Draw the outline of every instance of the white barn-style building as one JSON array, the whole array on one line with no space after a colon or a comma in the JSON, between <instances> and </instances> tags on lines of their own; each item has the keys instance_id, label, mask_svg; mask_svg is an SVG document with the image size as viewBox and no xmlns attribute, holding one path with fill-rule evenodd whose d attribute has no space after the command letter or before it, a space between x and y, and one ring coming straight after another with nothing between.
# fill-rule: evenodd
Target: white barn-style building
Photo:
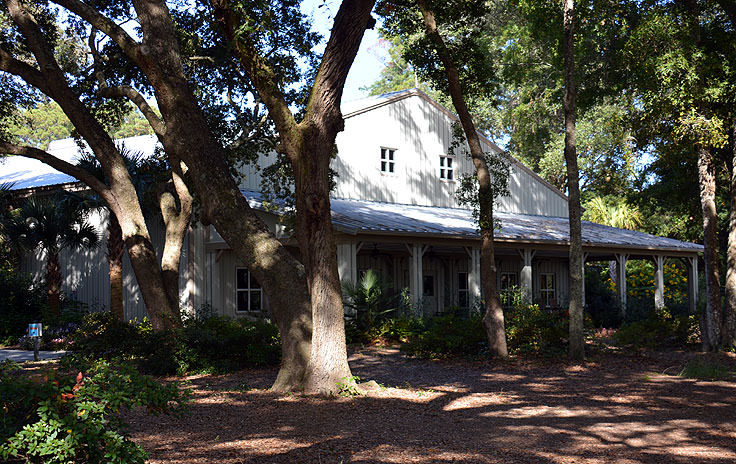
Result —
<instances>
[{"instance_id":1,"label":"white barn-style building","mask_svg":"<svg viewBox=\"0 0 736 464\"><path fill-rule=\"evenodd\" d=\"M440 313L450 307L467 307L480 299L480 259L479 236L470 210L459 205L454 194L460 175L473 173L473 166L467 155L447 155L457 117L418 89L411 89L343 104L345 128L337 137L338 154L332 165L338 175L332 201L332 213L337 242L338 265L341 279L356 282L365 270L374 269L397 291L407 287L417 308L425 316ZM509 196L500 199L496 214L502 226L496 235L498 287L520 286L526 289L531 299L543 306L565 306L568 293L568 225L566 196L514 158L510 158ZM208 305L225 316L264 315L268 306L258 285L213 228L195 224L188 235L182 255L180 281L182 307L192 310ZM690 307L694 311L697 299L698 256L703 246L583 221L583 245L586 261L618 261L619 298L626 307L625 263L629 259L651 259L655 264L655 305L664 306L664 259L683 259L688 269ZM106 307L109 301L109 284L104 244L95 251L62 254L65 293L94 307ZM0 183L13 182L19 194L39 194L58 188L81 188L75 180L33 160L11 157L0 164ZM265 208L260 189L260 169L253 167L244 169L242 187L245 195L267 225L288 246L298 253L296 244L279 219L279 212ZM124 267L126 316L132 319L144 317L145 309L127 258ZM51 143L49 153L67 160L74 160L78 150L74 142L68 139ZM157 143L151 135L122 140L128 148L149 155ZM22 267L37 279L43 279L43 256L27 256ZM152 219L150 229L155 243L161 247L163 229L158 219ZM481 136L485 151L502 152L493 142ZM106 219L103 212L92 218L104 232ZM274 154L260 157L258 164L262 167L274 162Z\"/></svg>"}]
</instances>

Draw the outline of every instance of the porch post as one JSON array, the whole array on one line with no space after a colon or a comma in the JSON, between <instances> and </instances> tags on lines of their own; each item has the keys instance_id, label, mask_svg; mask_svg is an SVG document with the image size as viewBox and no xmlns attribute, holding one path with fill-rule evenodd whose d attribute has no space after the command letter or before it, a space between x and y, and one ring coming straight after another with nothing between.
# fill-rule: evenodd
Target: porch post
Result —
<instances>
[{"instance_id":1,"label":"porch post","mask_svg":"<svg viewBox=\"0 0 736 464\"><path fill-rule=\"evenodd\" d=\"M689 311L690 314L695 314L697 310L698 293L699 289L698 284L698 256L694 257L690 257L685 259L688 275L687 282L688 280L688 289Z\"/></svg>"},{"instance_id":2,"label":"porch post","mask_svg":"<svg viewBox=\"0 0 736 464\"><path fill-rule=\"evenodd\" d=\"M482 298L481 291L481 283L480 248L476 247L465 247L465 250L468 255L468 303L472 309L474 303Z\"/></svg>"},{"instance_id":3,"label":"porch post","mask_svg":"<svg viewBox=\"0 0 736 464\"><path fill-rule=\"evenodd\" d=\"M352 243L339 244L337 245L338 267L339 275L341 281L349 281L353 284L356 284L358 280L357 254L360 250L364 242L350 242Z\"/></svg>"},{"instance_id":4,"label":"porch post","mask_svg":"<svg viewBox=\"0 0 736 464\"><path fill-rule=\"evenodd\" d=\"M532 260L537 251L525 248L518 251L522 259L522 267L520 275L520 280L521 288L525 291L527 300L530 304L533 300L533 283Z\"/></svg>"},{"instance_id":5,"label":"porch post","mask_svg":"<svg viewBox=\"0 0 736 464\"><path fill-rule=\"evenodd\" d=\"M657 309L661 309L665 307L664 292L664 256L658 255L654 255L655 267L655 279L654 277L655 289L654 293L655 307Z\"/></svg>"},{"instance_id":6,"label":"porch post","mask_svg":"<svg viewBox=\"0 0 736 464\"><path fill-rule=\"evenodd\" d=\"M627 296L626 273L626 265L629 255L623 254L618 254L616 255L618 278L618 293L621 313L622 317L626 315Z\"/></svg>"},{"instance_id":7,"label":"porch post","mask_svg":"<svg viewBox=\"0 0 736 464\"><path fill-rule=\"evenodd\" d=\"M420 304L423 296L423 278L422 259L427 247L420 244L414 244L410 245L406 245L410 255L410 288L412 303L416 305Z\"/></svg>"}]
</instances>

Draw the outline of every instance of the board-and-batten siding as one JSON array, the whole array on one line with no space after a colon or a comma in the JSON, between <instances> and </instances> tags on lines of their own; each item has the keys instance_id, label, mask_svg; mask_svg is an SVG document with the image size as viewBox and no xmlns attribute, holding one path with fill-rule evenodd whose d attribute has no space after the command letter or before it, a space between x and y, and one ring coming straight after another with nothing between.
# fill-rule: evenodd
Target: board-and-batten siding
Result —
<instances>
[{"instance_id":1,"label":"board-and-batten siding","mask_svg":"<svg viewBox=\"0 0 736 464\"><path fill-rule=\"evenodd\" d=\"M452 139L452 118L422 97L414 95L350 117L345 120L345 130L337 136L338 155L332 165L338 175L334 197L420 205L425 206L460 207L453 193L458 183L439 179L439 156L446 154ZM567 215L567 202L563 197L526 169L512 162L510 166L509 186L510 196L499 199L498 210L513 213L533 214L563 217ZM396 149L396 175L380 173L380 147ZM455 178L463 174L474 174L474 169L471 159L462 153L457 153ZM495 149L483 139L484 149L489 152Z\"/></svg>"},{"instance_id":2,"label":"board-and-batten siding","mask_svg":"<svg viewBox=\"0 0 736 464\"><path fill-rule=\"evenodd\" d=\"M60 260L63 283L62 291L72 299L83 302L93 311L109 308L110 291L109 268L107 257L107 211L90 213L89 222L96 228L101 240L94 250L61 251ZM206 255L204 248L204 227L195 227L184 242L180 264L179 289L182 310L187 310L189 306L189 296L191 291L193 307L198 309L208 301L203 280ZM123 300L126 318L141 320L146 316L145 306L126 250L123 260ZM34 282L40 285L44 283L46 258L45 253L38 251L26 255L21 264L21 272L30 275ZM162 252L165 232L161 220L157 217L147 219L152 240L158 255ZM193 254L193 261L190 266L189 260L190 246ZM193 269L191 282L189 276L189 268Z\"/></svg>"}]
</instances>

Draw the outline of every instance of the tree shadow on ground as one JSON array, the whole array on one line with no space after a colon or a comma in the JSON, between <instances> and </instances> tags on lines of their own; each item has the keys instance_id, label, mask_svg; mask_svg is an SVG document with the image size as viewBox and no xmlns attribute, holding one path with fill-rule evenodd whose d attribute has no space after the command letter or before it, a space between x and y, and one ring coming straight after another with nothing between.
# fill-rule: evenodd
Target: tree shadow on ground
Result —
<instances>
[{"instance_id":1,"label":"tree shadow on ground","mask_svg":"<svg viewBox=\"0 0 736 464\"><path fill-rule=\"evenodd\" d=\"M665 364L619 356L581 365L558 363L538 365L438 363L404 358L393 350L363 350L351 356L351 365L355 374L387 385L361 397L325 398L282 395L251 388L262 378L276 373L272 370L247 371L238 376L202 376L191 380L195 393L190 415L180 419L166 417L152 418L132 413L133 437L148 450L154 463L182 463L210 462L233 463L346 463L399 462L436 463L463 462L531 462L535 463L594 462L733 463L736 459L736 382L703 382L656 374Z\"/></svg>"}]
</instances>

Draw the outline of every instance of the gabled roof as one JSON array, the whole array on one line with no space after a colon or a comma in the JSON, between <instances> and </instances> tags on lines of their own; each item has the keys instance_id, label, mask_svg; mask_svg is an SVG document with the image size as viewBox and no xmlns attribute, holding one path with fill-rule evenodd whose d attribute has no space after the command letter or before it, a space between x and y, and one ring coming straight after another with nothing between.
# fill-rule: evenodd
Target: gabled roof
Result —
<instances>
[{"instance_id":1,"label":"gabled roof","mask_svg":"<svg viewBox=\"0 0 736 464\"><path fill-rule=\"evenodd\" d=\"M466 209L423 206L335 198L331 199L332 219L335 229L345 234L354 235L360 234L401 236L423 238L433 237L437 238L478 240L480 237L471 211ZM692 252L696 253L704 251L702 245L677 240L583 221L582 225L583 245L593 247L665 251ZM502 228L494 234L497 241L567 245L569 241L569 222L567 218L541 216L499 212L494 215L500 222ZM242 191L253 208L264 210L262 194L252 191Z\"/></svg>"},{"instance_id":2,"label":"gabled roof","mask_svg":"<svg viewBox=\"0 0 736 464\"><path fill-rule=\"evenodd\" d=\"M459 122L459 117L455 114L433 99L420 89L416 88L392 92L343 103L341 109L344 120L410 97L416 96L424 100L441 112L454 121ZM531 169L505 151L479 131L477 133L480 139L492 147L492 149L498 153L502 153L508 158L511 163L532 176L541 184L555 193L567 201L568 197L562 192Z\"/></svg>"},{"instance_id":3,"label":"gabled roof","mask_svg":"<svg viewBox=\"0 0 736 464\"><path fill-rule=\"evenodd\" d=\"M20 156L9 156L0 159L0 183L13 183L12 190L18 190L68 184L79 182L76 178L62 173L48 165L37 160ZM52 141L46 151L55 157L74 164L79 160L80 150L74 138L61 139L63 140ZM116 140L117 145L124 144L128 150L139 153L146 157L152 156L157 146L157 138L152 135L144 135Z\"/></svg>"}]
</instances>

